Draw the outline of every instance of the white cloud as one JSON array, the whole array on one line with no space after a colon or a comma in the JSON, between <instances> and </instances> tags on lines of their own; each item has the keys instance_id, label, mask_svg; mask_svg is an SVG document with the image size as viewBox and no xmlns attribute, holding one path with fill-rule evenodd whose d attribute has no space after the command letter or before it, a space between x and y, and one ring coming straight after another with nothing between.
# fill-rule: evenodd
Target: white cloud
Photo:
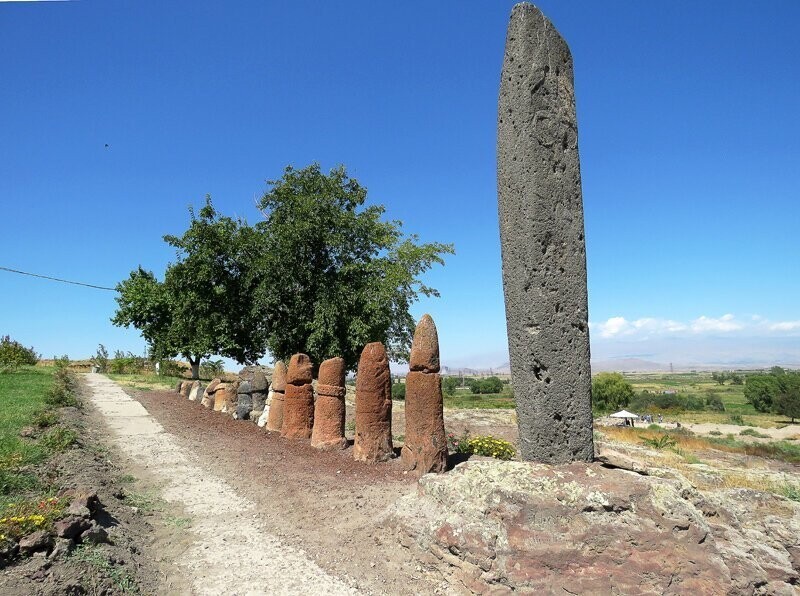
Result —
<instances>
[{"instance_id":1,"label":"white cloud","mask_svg":"<svg viewBox=\"0 0 800 596\"><path fill-rule=\"evenodd\" d=\"M644 317L630 321L622 316L616 316L603 321L589 323L594 336L604 339L623 339L640 340L657 337L693 337L723 335L732 335L759 337L794 336L800 334L800 320L771 321L759 315L753 315L740 319L730 313L717 317L702 315L688 322L652 317Z\"/></svg>"},{"instance_id":2,"label":"white cloud","mask_svg":"<svg viewBox=\"0 0 800 596\"><path fill-rule=\"evenodd\" d=\"M744 328L743 324L735 320L734 314L726 314L719 318L713 318L704 316L700 316L691 323L691 330L696 333L717 332L727 332L738 331Z\"/></svg>"},{"instance_id":3,"label":"white cloud","mask_svg":"<svg viewBox=\"0 0 800 596\"><path fill-rule=\"evenodd\" d=\"M796 331L800 330L800 321L784 321L780 322L770 323L767 328L771 331L779 331L787 332Z\"/></svg>"}]
</instances>

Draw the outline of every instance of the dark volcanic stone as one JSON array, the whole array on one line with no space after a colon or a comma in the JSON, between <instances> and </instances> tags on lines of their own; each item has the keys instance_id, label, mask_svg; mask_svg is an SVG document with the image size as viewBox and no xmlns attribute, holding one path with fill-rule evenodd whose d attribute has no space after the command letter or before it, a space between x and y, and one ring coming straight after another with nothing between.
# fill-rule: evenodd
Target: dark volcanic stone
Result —
<instances>
[{"instance_id":1,"label":"dark volcanic stone","mask_svg":"<svg viewBox=\"0 0 800 596\"><path fill-rule=\"evenodd\" d=\"M498 121L498 190L504 291L512 378L517 408L521 455L526 459L555 464L591 460L594 454L592 433L591 388L584 223L573 78L573 65L569 48L552 24L532 5L525 3L514 6L508 28L500 91Z\"/></svg>"}]
</instances>

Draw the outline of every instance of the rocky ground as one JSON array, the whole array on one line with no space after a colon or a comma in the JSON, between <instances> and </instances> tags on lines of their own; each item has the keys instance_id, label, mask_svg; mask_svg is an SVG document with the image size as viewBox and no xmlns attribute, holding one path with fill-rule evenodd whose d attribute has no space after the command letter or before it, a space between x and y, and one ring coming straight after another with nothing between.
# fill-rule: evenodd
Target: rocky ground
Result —
<instances>
[{"instance_id":1,"label":"rocky ground","mask_svg":"<svg viewBox=\"0 0 800 596\"><path fill-rule=\"evenodd\" d=\"M373 466L352 461L351 450L327 453L206 408L169 391L128 391L133 399L100 375L89 375L95 405L73 415L88 448L67 452L58 465L68 487L95 486L102 506L93 517L107 530L110 544L96 545L82 557L36 556L0 575L0 594L81 593L78 586L92 585L90 593L125 593L131 585L144 594L238 594L355 593L378 594L559 593L798 594L800 554L800 503L753 488L800 481L797 465L709 449L691 460L684 454L598 438L598 462L555 467L474 458L445 475L427 475L419 483L401 471L398 460ZM447 430L516 439L514 411L459 411L446 411ZM397 448L405 431L401 403L392 416Z\"/></svg>"}]
</instances>

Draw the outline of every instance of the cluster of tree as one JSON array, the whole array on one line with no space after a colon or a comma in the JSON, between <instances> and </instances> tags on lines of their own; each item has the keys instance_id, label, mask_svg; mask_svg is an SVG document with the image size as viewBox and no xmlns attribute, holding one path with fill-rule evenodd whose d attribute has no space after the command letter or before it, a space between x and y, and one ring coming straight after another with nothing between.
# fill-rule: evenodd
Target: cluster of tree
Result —
<instances>
[{"instance_id":1,"label":"cluster of tree","mask_svg":"<svg viewBox=\"0 0 800 596\"><path fill-rule=\"evenodd\" d=\"M744 382L744 378L741 374L734 372L716 372L716 371L711 374L712 379L720 385L724 385L726 381L730 380L733 385L742 385Z\"/></svg>"},{"instance_id":2,"label":"cluster of tree","mask_svg":"<svg viewBox=\"0 0 800 596\"><path fill-rule=\"evenodd\" d=\"M5 370L13 370L20 366L37 364L39 360L39 356L36 352L33 347L27 348L20 343L11 339L8 334L0 338L0 369Z\"/></svg>"},{"instance_id":3,"label":"cluster of tree","mask_svg":"<svg viewBox=\"0 0 800 596\"><path fill-rule=\"evenodd\" d=\"M707 410L724 411L724 405L719 395L714 392L709 392L705 398L698 395L674 393L662 393L643 391L637 395L631 383L626 380L622 374L609 372L595 375L592 382L592 394L593 408L605 412L629 408L637 413L660 410Z\"/></svg>"},{"instance_id":4,"label":"cluster of tree","mask_svg":"<svg viewBox=\"0 0 800 596\"><path fill-rule=\"evenodd\" d=\"M467 382L467 386L472 394L480 394L484 395L501 393L503 389L503 384L502 380L495 376L492 376L480 379L471 379Z\"/></svg>"},{"instance_id":5,"label":"cluster of tree","mask_svg":"<svg viewBox=\"0 0 800 596\"><path fill-rule=\"evenodd\" d=\"M419 295L438 296L438 292L420 281L419 276L435 264L444 264L443 255L454 253L451 244L419 243L416 235L405 236L400 221L383 221L384 206L366 204L367 191L340 166L325 175L316 163L300 170L288 166L279 180L273 180L257 205L266 219L254 225L217 213L209 196L197 216L190 208L191 224L182 236L165 235L164 240L177 250L177 261L168 265L163 281L140 267L118 285L117 310L112 320L115 325L139 328L156 358L171 358L180 354L190 362L193 377L198 378L201 359L214 355L228 356L240 363L253 363L268 351L276 358L286 360L294 353L305 352L316 363L333 356L343 357L349 370L355 369L363 345L373 341L383 341L392 360L407 360L415 324L409 310Z\"/></svg>"},{"instance_id":6,"label":"cluster of tree","mask_svg":"<svg viewBox=\"0 0 800 596\"><path fill-rule=\"evenodd\" d=\"M800 371L787 371L780 367L773 367L768 373L748 375L744 389L744 395L747 401L751 403L755 409L761 412L775 412L791 418L792 422L800 416Z\"/></svg>"}]
</instances>

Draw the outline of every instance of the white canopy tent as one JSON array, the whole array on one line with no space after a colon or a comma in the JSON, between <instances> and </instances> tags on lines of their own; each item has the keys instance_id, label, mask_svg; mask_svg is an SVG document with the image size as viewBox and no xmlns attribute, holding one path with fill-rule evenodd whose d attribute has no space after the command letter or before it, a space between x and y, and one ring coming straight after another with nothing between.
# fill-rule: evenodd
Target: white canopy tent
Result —
<instances>
[{"instance_id":1,"label":"white canopy tent","mask_svg":"<svg viewBox=\"0 0 800 596\"><path fill-rule=\"evenodd\" d=\"M640 418L639 415L623 410L616 413L610 415L611 418L623 419L626 426L627 425L634 426L634 421Z\"/></svg>"}]
</instances>

